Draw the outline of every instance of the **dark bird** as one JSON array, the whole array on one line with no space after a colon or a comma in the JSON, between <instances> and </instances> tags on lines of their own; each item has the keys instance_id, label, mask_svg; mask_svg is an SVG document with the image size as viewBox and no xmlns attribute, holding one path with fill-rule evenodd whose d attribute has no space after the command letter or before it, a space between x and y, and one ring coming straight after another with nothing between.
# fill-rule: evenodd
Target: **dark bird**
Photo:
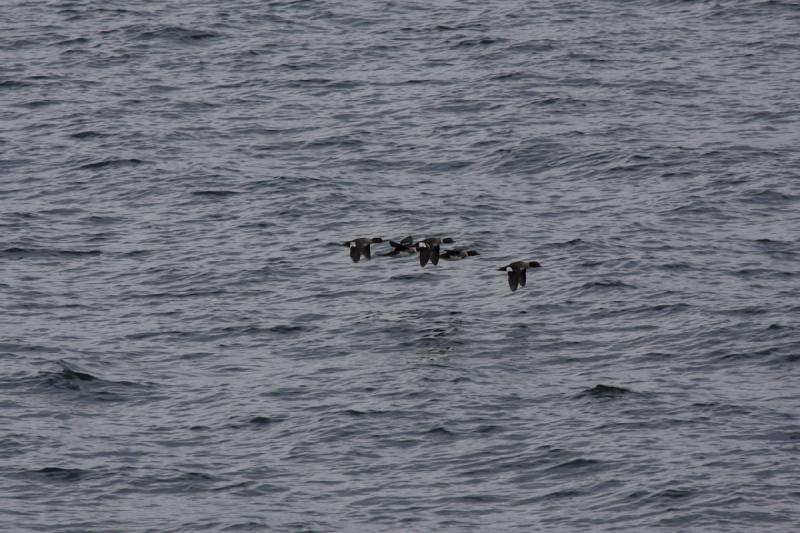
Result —
<instances>
[{"instance_id":1,"label":"dark bird","mask_svg":"<svg viewBox=\"0 0 800 533\"><path fill-rule=\"evenodd\" d=\"M374 243L380 243L384 242L382 238L359 238L341 243L342 246L350 247L350 256L353 262L359 262L362 256L367 260L371 259L371 254L370 245Z\"/></svg>"},{"instance_id":2,"label":"dark bird","mask_svg":"<svg viewBox=\"0 0 800 533\"><path fill-rule=\"evenodd\" d=\"M394 248L390 251L381 255L385 256L400 257L407 256L418 253L414 245L412 236L407 236L398 243L390 240L389 244Z\"/></svg>"},{"instance_id":3,"label":"dark bird","mask_svg":"<svg viewBox=\"0 0 800 533\"><path fill-rule=\"evenodd\" d=\"M456 248L454 249L446 250L440 254L440 259L451 261L459 260L467 258L467 257L480 255L477 251L473 250L468 250L465 248Z\"/></svg>"},{"instance_id":4,"label":"dark bird","mask_svg":"<svg viewBox=\"0 0 800 533\"><path fill-rule=\"evenodd\" d=\"M497 269L499 271L506 271L508 275L508 280L509 286L512 291L516 291L519 286L525 287L526 283L526 272L527 268L541 267L540 263L533 261L516 261Z\"/></svg>"},{"instance_id":5,"label":"dark bird","mask_svg":"<svg viewBox=\"0 0 800 533\"><path fill-rule=\"evenodd\" d=\"M429 260L435 265L437 265L440 257L440 245L443 243L449 244L455 242L452 238L446 238L442 239L436 238L428 238L415 244L415 247L419 253L420 266L424 267Z\"/></svg>"}]
</instances>

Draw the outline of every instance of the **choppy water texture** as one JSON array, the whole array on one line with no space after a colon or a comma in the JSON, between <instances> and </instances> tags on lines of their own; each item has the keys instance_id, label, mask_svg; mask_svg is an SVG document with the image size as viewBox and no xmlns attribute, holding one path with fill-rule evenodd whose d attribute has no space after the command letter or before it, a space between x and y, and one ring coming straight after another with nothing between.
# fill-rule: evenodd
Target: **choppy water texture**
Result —
<instances>
[{"instance_id":1,"label":"choppy water texture","mask_svg":"<svg viewBox=\"0 0 800 533\"><path fill-rule=\"evenodd\" d=\"M651 2L503 1L382 2L284 1L105 2L63 0L13 3L0 16L0 269L0 528L5 531L158 532L235 531L796 531L800 520L800 379L800 241L800 5L787 1ZM374 245L372 261L351 262L347 249L328 244L358 237L451 236L482 255L422 269L415 258L382 258L389 245ZM514 294L496 267L522 258L543 263Z\"/></svg>"}]
</instances>

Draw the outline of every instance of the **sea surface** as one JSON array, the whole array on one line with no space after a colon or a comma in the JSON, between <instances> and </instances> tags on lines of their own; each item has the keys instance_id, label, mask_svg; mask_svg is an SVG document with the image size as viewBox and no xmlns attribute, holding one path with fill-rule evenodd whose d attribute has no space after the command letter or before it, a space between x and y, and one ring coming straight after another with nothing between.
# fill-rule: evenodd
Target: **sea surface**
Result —
<instances>
[{"instance_id":1,"label":"sea surface","mask_svg":"<svg viewBox=\"0 0 800 533\"><path fill-rule=\"evenodd\" d=\"M365 1L230 1L5 0L0 13L0 532L434 532L629 531L792 532L800 530L800 6L796 1ZM451 237L480 256L421 267L417 257L387 257L389 243L373 244L371 261L352 262L342 242L361 237L399 238ZM516 260L540 261L515 293L497 268Z\"/></svg>"}]
</instances>

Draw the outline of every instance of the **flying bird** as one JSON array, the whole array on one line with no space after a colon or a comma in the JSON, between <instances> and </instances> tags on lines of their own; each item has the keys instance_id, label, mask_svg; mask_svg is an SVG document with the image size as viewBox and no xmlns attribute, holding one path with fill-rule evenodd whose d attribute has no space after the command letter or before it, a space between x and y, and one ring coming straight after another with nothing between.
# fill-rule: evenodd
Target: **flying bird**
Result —
<instances>
[{"instance_id":1,"label":"flying bird","mask_svg":"<svg viewBox=\"0 0 800 533\"><path fill-rule=\"evenodd\" d=\"M412 236L407 236L400 241L399 243L391 240L388 242L393 249L390 251L380 255L395 257L403 257L418 253L414 245Z\"/></svg>"},{"instance_id":2,"label":"flying bird","mask_svg":"<svg viewBox=\"0 0 800 533\"><path fill-rule=\"evenodd\" d=\"M380 243L384 242L382 238L376 237L378 238L357 238L340 244L350 248L350 256L353 262L359 262L362 256L367 260L371 259L371 254L370 245L374 243Z\"/></svg>"},{"instance_id":3,"label":"flying bird","mask_svg":"<svg viewBox=\"0 0 800 533\"><path fill-rule=\"evenodd\" d=\"M540 267L540 263L533 261L517 261L496 269L499 271L503 271L507 272L509 286L512 291L516 291L519 286L525 287L526 283L526 269Z\"/></svg>"},{"instance_id":4,"label":"flying bird","mask_svg":"<svg viewBox=\"0 0 800 533\"><path fill-rule=\"evenodd\" d=\"M452 238L445 238L441 239L437 238L429 238L414 244L419 253L420 266L424 267L427 264L429 260L435 265L437 265L440 257L440 247L442 243L449 244L455 242Z\"/></svg>"},{"instance_id":5,"label":"flying bird","mask_svg":"<svg viewBox=\"0 0 800 533\"><path fill-rule=\"evenodd\" d=\"M446 250L440 254L440 259L451 261L459 260L467 258L467 257L480 255L477 251L473 250L469 250L465 248L456 248L452 249Z\"/></svg>"}]
</instances>

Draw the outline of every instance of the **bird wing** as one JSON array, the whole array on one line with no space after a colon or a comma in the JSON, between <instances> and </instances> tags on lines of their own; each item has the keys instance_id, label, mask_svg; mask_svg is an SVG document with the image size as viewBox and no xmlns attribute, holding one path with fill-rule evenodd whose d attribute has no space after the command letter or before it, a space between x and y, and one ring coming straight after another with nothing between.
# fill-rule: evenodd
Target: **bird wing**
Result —
<instances>
[{"instance_id":1,"label":"bird wing","mask_svg":"<svg viewBox=\"0 0 800 533\"><path fill-rule=\"evenodd\" d=\"M350 248L350 256L353 262L359 262L361 254L361 250L359 246L357 244L355 245L351 245Z\"/></svg>"},{"instance_id":2,"label":"bird wing","mask_svg":"<svg viewBox=\"0 0 800 533\"><path fill-rule=\"evenodd\" d=\"M423 268L431 258L431 248L427 245L419 247L419 255L420 264Z\"/></svg>"},{"instance_id":3,"label":"bird wing","mask_svg":"<svg viewBox=\"0 0 800 533\"><path fill-rule=\"evenodd\" d=\"M519 272L512 269L508 269L508 280L509 286L512 291L516 291L518 287L520 279L519 278Z\"/></svg>"}]
</instances>

